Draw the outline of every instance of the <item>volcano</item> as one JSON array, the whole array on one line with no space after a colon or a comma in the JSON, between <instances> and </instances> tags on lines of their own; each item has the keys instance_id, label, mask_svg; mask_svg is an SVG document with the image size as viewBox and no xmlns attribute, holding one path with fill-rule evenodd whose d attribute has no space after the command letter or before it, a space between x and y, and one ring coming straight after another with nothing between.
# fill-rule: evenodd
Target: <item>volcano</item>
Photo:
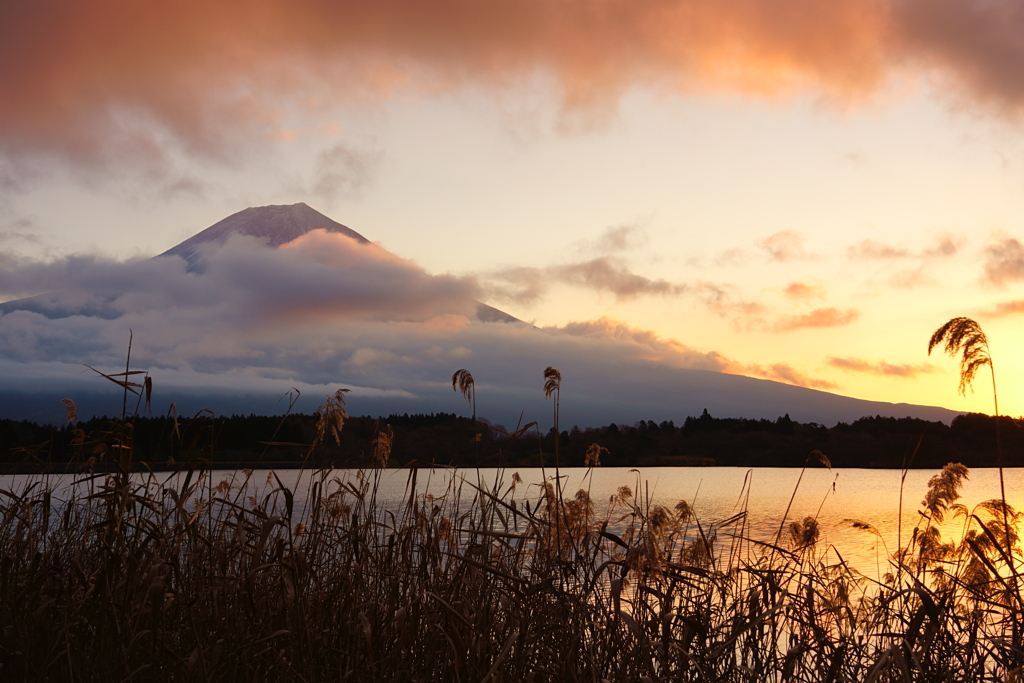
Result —
<instances>
[{"instance_id":1,"label":"volcano","mask_svg":"<svg viewBox=\"0 0 1024 683\"><path fill-rule=\"evenodd\" d=\"M472 278L431 274L305 204L244 208L154 257L121 262L90 256L69 257L45 266L54 292L0 304L0 417L59 421L67 395L79 399L79 415L113 413L122 407L121 394L103 394L91 372L83 375L83 363L110 373L124 371L127 340L132 337L131 365L148 370L160 395L174 400L179 411L276 413L289 405L280 399L286 391L300 391L304 402L294 409L313 412L318 398L344 387L357 414L424 413L462 410L466 404L452 388L451 374L461 367L473 371L482 416L512 425L551 414L540 377L546 366L558 367L565 380L559 414L566 423L589 426L642 419L682 421L707 409L713 416L773 419L787 413L796 421L826 423L855 420L865 415L912 416L949 422L956 413L942 408L877 402L723 372L715 352L701 353L652 334L626 334L610 320L538 329L478 300L479 288Z\"/></svg>"},{"instance_id":2,"label":"volcano","mask_svg":"<svg viewBox=\"0 0 1024 683\"><path fill-rule=\"evenodd\" d=\"M371 244L370 240L357 232L327 217L304 203L288 205L271 205L260 207L250 207L229 216L162 253L160 257L175 256L182 258L193 268L198 264L200 246L211 244L222 244L233 235L242 235L257 238L270 247L277 248L294 240L314 230L321 229L349 237L363 244Z\"/></svg>"},{"instance_id":3,"label":"volcano","mask_svg":"<svg viewBox=\"0 0 1024 683\"><path fill-rule=\"evenodd\" d=\"M248 208L231 215L162 253L159 257L177 256L185 260L191 272L200 268L200 250L203 245L224 244L232 235L241 235L259 239L267 246L275 249L289 243L314 230L321 230L346 236L360 243L384 250L356 231L322 214L303 202L290 205L272 205ZM508 314L481 302L477 302L476 319L481 322L522 322Z\"/></svg>"},{"instance_id":4,"label":"volcano","mask_svg":"<svg viewBox=\"0 0 1024 683\"><path fill-rule=\"evenodd\" d=\"M278 249L316 230L343 235L361 244L386 254L391 254L361 234L300 202L295 204L250 207L229 216L158 255L156 259L175 257L183 259L189 272L200 273L204 269L202 255L205 249L224 245L233 236L252 237L271 249ZM110 305L125 291L81 292L57 291L26 298L0 303L0 313L8 313L18 310L35 312L52 319L79 315L109 319L117 318L121 313ZM522 321L504 312L481 302L475 302L475 321L514 323Z\"/></svg>"}]
</instances>

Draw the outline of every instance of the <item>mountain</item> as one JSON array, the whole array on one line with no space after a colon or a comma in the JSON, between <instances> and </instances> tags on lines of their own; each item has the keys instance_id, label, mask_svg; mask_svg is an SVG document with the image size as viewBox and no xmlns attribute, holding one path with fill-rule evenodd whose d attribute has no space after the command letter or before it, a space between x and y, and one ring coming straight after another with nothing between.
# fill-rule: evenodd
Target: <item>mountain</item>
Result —
<instances>
[{"instance_id":1,"label":"mountain","mask_svg":"<svg viewBox=\"0 0 1024 683\"><path fill-rule=\"evenodd\" d=\"M189 273L202 270L201 251L203 246L222 245L231 237L237 235L257 238L268 247L276 249L302 236L319 229L349 237L361 244L389 253L359 233L300 202L292 205L272 205L247 208L229 216L165 251L154 258L179 257L186 261ZM119 291L92 292L90 296L83 296L81 292L57 291L0 303L0 314L21 310L39 313L51 319L64 318L77 315L110 319L119 318L120 312L111 304L125 292ZM498 309L481 302L475 302L475 317L478 322L521 322L516 318Z\"/></svg>"},{"instance_id":2,"label":"mountain","mask_svg":"<svg viewBox=\"0 0 1024 683\"><path fill-rule=\"evenodd\" d=\"M164 252L160 256L180 256L193 268L199 259L198 247L207 244L223 244L231 235L242 235L258 238L271 247L277 248L316 229L323 229L329 232L343 234L363 244L371 244L370 240L357 232L327 217L304 203L290 205L271 205L260 207L250 207L231 215Z\"/></svg>"},{"instance_id":3,"label":"mountain","mask_svg":"<svg viewBox=\"0 0 1024 683\"><path fill-rule=\"evenodd\" d=\"M193 271L198 268L199 248L205 244L223 244L231 235L243 235L261 239L268 247L277 248L315 230L320 229L350 237L360 243L381 248L356 231L327 217L304 203L300 202L292 205L272 205L248 208L231 215L162 253L160 257L175 256L182 257L188 264L188 270ZM481 302L477 302L476 317L479 322L521 322L513 316Z\"/></svg>"},{"instance_id":4,"label":"mountain","mask_svg":"<svg viewBox=\"0 0 1024 683\"><path fill-rule=\"evenodd\" d=\"M310 412L340 387L351 389L348 405L354 414L465 412L467 403L451 386L452 373L461 367L472 371L480 416L510 425L550 419L552 406L541 389L544 367L557 367L565 378L559 411L564 427L683 419L707 409L714 417L775 418L788 413L794 421L830 424L876 415L949 421L958 413L938 407L867 401L816 390L719 372L712 354L693 354L647 335L625 334L608 320L541 330L474 299L478 288L471 279L426 273L412 262L393 255L356 232L302 204L254 207L235 213L151 259L120 262L74 256L52 265L52 273L62 286L47 294L0 304L0 417L59 421L65 397L77 399L80 415L118 413L123 399L112 384L81 368L84 363L108 373L123 372L128 338L132 335L131 366L149 370L155 387L154 413L174 400L180 415L209 409L217 413L275 413L287 408L286 391L302 393L295 410Z\"/></svg>"}]
</instances>

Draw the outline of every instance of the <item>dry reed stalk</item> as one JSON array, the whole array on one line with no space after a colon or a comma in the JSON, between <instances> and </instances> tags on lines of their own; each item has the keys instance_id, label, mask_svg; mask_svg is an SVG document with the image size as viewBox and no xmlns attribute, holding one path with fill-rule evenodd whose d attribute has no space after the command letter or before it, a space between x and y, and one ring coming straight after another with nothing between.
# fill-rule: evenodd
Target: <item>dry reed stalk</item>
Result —
<instances>
[{"instance_id":1,"label":"dry reed stalk","mask_svg":"<svg viewBox=\"0 0 1024 683\"><path fill-rule=\"evenodd\" d=\"M476 422L476 400L474 379L469 371L465 369L459 369L452 375L452 382L453 390L459 391L472 407L472 418L475 425Z\"/></svg>"},{"instance_id":2,"label":"dry reed stalk","mask_svg":"<svg viewBox=\"0 0 1024 683\"><path fill-rule=\"evenodd\" d=\"M450 476L441 494L429 494L431 471L411 469L400 500L379 498L380 469L344 474L325 468L304 469L305 501L276 476L247 473L215 482L204 450L213 436L202 419L180 423L179 472L131 474L131 423L117 423L87 445L119 463L113 474L84 474L67 488L57 479L31 478L21 489L0 490L0 671L8 680L145 681L329 680L518 681L612 680L705 681L1001 680L1024 666L1016 624L1024 615L1011 567L1019 553L1018 514L997 501L978 506L960 540L949 541L928 530L928 540L897 549L892 563L905 570L871 582L814 542L818 523L813 517L790 525L790 548L742 537L748 552L719 547L719 538L744 535L745 510L712 525L701 524L686 501L669 510L653 501L640 481L621 487L602 515L585 489L570 497L557 494L563 481L520 493L521 477L497 473L493 482ZM933 517L954 510L964 472L952 466L932 481L923 503ZM323 409L315 447L341 435L345 395L334 395Z\"/></svg>"},{"instance_id":3,"label":"dry reed stalk","mask_svg":"<svg viewBox=\"0 0 1024 683\"><path fill-rule=\"evenodd\" d=\"M1008 507L1005 486L1005 478L1002 457L1000 419L995 373L988 339L980 325L972 319L965 317L957 317L948 321L934 332L929 341L928 348L929 356L934 347L944 343L947 354L953 357L960 353L960 375L959 392L964 396L968 387L973 391L973 379L978 369L986 365L990 368L996 425L997 465L999 473L1000 493L1004 512L1003 527L1006 534L1006 549L1011 547L1009 535L1010 524L1009 517L1006 513ZM1020 577L1015 564L1011 562L1009 567L1019 592Z\"/></svg>"}]
</instances>

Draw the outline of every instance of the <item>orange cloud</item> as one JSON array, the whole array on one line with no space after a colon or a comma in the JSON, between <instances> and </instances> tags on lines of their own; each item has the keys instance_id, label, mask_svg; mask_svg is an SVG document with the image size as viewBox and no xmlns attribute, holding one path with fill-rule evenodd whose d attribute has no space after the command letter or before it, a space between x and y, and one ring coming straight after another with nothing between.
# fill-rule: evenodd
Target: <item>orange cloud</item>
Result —
<instances>
[{"instance_id":1,"label":"orange cloud","mask_svg":"<svg viewBox=\"0 0 1024 683\"><path fill-rule=\"evenodd\" d=\"M784 332L804 328L828 328L848 325L858 318L860 314L858 310L854 309L841 310L834 307L816 309L806 314L785 317L774 324L773 329L777 332Z\"/></svg>"},{"instance_id":2,"label":"orange cloud","mask_svg":"<svg viewBox=\"0 0 1024 683\"><path fill-rule=\"evenodd\" d=\"M848 102L875 93L895 72L913 68L944 79L973 102L994 104L1000 111L1020 114L1024 104L1024 5L1017 0L862 0L854 3L831 0L654 0L646 3L633 0L449 0L303 1L183 0L172 3L102 0L87 2L5 2L0 30L0 154L15 157L39 155L86 163L115 160L160 161L167 138L195 157L231 159L257 131L264 139L282 129L288 110L322 109L380 98L401 87L431 93L471 86L507 90L543 73L556 83L564 111L609 110L627 90L640 85L681 92L725 90L767 97L810 92Z\"/></svg>"},{"instance_id":3,"label":"orange cloud","mask_svg":"<svg viewBox=\"0 0 1024 683\"><path fill-rule=\"evenodd\" d=\"M943 258L955 255L963 245L963 239L949 234L945 234L937 237L933 246L928 247L917 253L913 252L905 247L892 245L872 239L866 239L857 244L847 248L847 254L850 258L886 260L912 258Z\"/></svg>"},{"instance_id":4,"label":"orange cloud","mask_svg":"<svg viewBox=\"0 0 1024 683\"><path fill-rule=\"evenodd\" d=\"M758 242L757 246L766 252L772 261L784 262L813 257L805 252L803 248L803 239L799 232L789 230L778 232Z\"/></svg>"},{"instance_id":5,"label":"orange cloud","mask_svg":"<svg viewBox=\"0 0 1024 683\"><path fill-rule=\"evenodd\" d=\"M676 367L722 372L742 372L742 366L715 351L705 352L698 351L672 339L662 339L655 331L632 327L622 322L603 317L597 320L579 321L572 321L561 327L548 328L549 330L566 335L613 341L633 348L636 355L650 361L664 362Z\"/></svg>"},{"instance_id":6,"label":"orange cloud","mask_svg":"<svg viewBox=\"0 0 1024 683\"><path fill-rule=\"evenodd\" d=\"M312 2L179 1L171 4L113 0L76 3L44 1L6 3L0 29L0 100L0 150L8 154L55 153L71 159L88 160L111 154L147 159L159 156L160 134L168 134L199 157L230 155L247 131L280 132L287 104L305 108L330 107L385 95L400 86L430 92L459 88L469 83L505 89L541 72L556 80L566 109L609 109L626 90L639 84L679 91L726 90L769 96L812 89L842 100L873 92L888 76L893 51L912 50L945 64L965 81L983 80L986 93L1001 81L974 75L977 66L999 72L1011 87L1019 60L1002 63L973 59L917 9L932 6L922 0L905 1L894 25L888 0L849 3L832 0L732 0L722 3L687 0L640 2L629 0L506 0L498 3L473 0L399 0ZM978 10L973 24L992 31L1007 12ZM938 3L953 14L952 2Z\"/></svg>"},{"instance_id":7,"label":"orange cloud","mask_svg":"<svg viewBox=\"0 0 1024 683\"><path fill-rule=\"evenodd\" d=\"M811 299L823 299L825 296L825 287L819 284L810 284L802 282L790 282L782 291L784 296L795 301L805 301Z\"/></svg>"},{"instance_id":8,"label":"orange cloud","mask_svg":"<svg viewBox=\"0 0 1024 683\"><path fill-rule=\"evenodd\" d=\"M854 246L848 247L847 252L851 258L874 259L888 259L905 258L912 255L905 247L897 247L870 239L866 239Z\"/></svg>"},{"instance_id":9,"label":"orange cloud","mask_svg":"<svg viewBox=\"0 0 1024 683\"><path fill-rule=\"evenodd\" d=\"M638 328L607 318L595 320L569 322L563 327L545 328L556 333L605 341L613 341L631 350L634 356L645 360L668 364L670 366L757 377L808 388L827 390L838 388L837 384L826 380L814 378L785 363L775 363L768 366L742 363L714 351L702 352L671 339L663 339L654 331Z\"/></svg>"},{"instance_id":10,"label":"orange cloud","mask_svg":"<svg viewBox=\"0 0 1024 683\"><path fill-rule=\"evenodd\" d=\"M785 363L776 363L766 367L758 365L743 366L742 372L749 375L802 387L825 390L836 389L838 385L830 381L813 378Z\"/></svg>"},{"instance_id":11,"label":"orange cloud","mask_svg":"<svg viewBox=\"0 0 1024 683\"><path fill-rule=\"evenodd\" d=\"M937 367L929 363L914 365L905 364L897 365L882 361L873 363L857 358L828 357L827 363L833 367L846 371L885 376L893 376L907 378L912 378L920 374L932 373L937 371Z\"/></svg>"},{"instance_id":12,"label":"orange cloud","mask_svg":"<svg viewBox=\"0 0 1024 683\"><path fill-rule=\"evenodd\" d=\"M986 315L993 317L999 317L1024 313L1024 300L1016 300L1012 301L997 303L994 308L986 312Z\"/></svg>"}]
</instances>

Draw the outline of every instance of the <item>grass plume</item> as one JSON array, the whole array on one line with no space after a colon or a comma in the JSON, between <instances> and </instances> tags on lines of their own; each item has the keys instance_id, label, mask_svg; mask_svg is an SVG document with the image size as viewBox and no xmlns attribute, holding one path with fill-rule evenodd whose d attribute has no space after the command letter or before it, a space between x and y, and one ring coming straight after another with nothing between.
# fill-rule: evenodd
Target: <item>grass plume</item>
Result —
<instances>
[{"instance_id":1,"label":"grass plume","mask_svg":"<svg viewBox=\"0 0 1024 683\"><path fill-rule=\"evenodd\" d=\"M973 381L977 370L986 365L992 370L993 384L993 392L995 396L994 371L987 337L978 323L971 318L963 317L954 317L936 330L931 337L928 344L929 356L935 347L944 344L946 353L952 357L960 356L960 378L958 390L961 395L965 395L967 388L973 389ZM996 397L996 411L998 415L998 405Z\"/></svg>"},{"instance_id":2,"label":"grass plume","mask_svg":"<svg viewBox=\"0 0 1024 683\"><path fill-rule=\"evenodd\" d=\"M131 432L116 423L105 437L106 457L122 458L113 475L83 473L69 489L42 477L0 492L0 669L7 680L142 681L588 681L615 680L760 682L1005 680L1024 665L1018 624L1024 612L1015 566L1020 559L1018 513L993 500L974 509L962 539L944 539L929 519L890 560L894 570L880 582L866 579L818 543L821 531L814 516L789 524L786 546L753 542L743 535L745 512L713 524L702 523L685 500L670 508L652 504L641 483L621 486L602 513L587 490L562 498L552 482L526 493L516 489L523 479L498 472L493 481L452 476L440 496L423 487L430 470L410 469L401 501L382 501L377 494L382 469L343 473L326 467L305 471L301 490L288 489L273 472L221 478L203 465L208 434L182 419L180 438L191 444L175 474L130 474ZM955 464L930 481L924 505L932 514L952 508L966 472ZM335 394L321 411L320 441L340 436L344 395ZM392 434L382 428L376 457L382 461Z\"/></svg>"},{"instance_id":3,"label":"grass plume","mask_svg":"<svg viewBox=\"0 0 1024 683\"><path fill-rule=\"evenodd\" d=\"M459 369L452 375L452 382L453 390L459 391L472 407L473 414L472 419L476 423L476 403L475 384L471 373L465 369Z\"/></svg>"}]
</instances>

